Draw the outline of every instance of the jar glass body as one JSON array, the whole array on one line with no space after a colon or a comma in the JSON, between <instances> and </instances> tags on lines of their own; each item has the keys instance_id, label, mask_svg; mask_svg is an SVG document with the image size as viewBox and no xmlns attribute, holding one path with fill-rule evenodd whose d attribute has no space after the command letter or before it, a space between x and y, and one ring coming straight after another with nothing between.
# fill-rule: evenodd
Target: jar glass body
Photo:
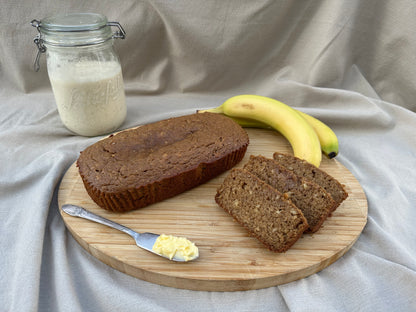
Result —
<instances>
[{"instance_id":1,"label":"jar glass body","mask_svg":"<svg viewBox=\"0 0 416 312\"><path fill-rule=\"evenodd\" d=\"M94 136L109 133L117 129L124 122L126 115L126 108L123 78L119 59L113 47L114 38L125 39L125 32L118 22L109 22L104 15L93 13L69 13L47 17L39 21L33 19L31 23L39 32L34 41L39 50L35 63L35 70L39 69L39 54L46 52L48 74L54 94L59 114L65 126L74 133L86 136ZM120 31L113 33L111 27L117 27Z\"/></svg>"},{"instance_id":2,"label":"jar glass body","mask_svg":"<svg viewBox=\"0 0 416 312\"><path fill-rule=\"evenodd\" d=\"M99 44L71 47L50 45L46 43L47 69L59 114L64 125L73 132L85 136L94 136L109 133L119 128L126 118L126 108L124 88L121 66L118 57L113 48L112 39Z\"/></svg>"}]
</instances>

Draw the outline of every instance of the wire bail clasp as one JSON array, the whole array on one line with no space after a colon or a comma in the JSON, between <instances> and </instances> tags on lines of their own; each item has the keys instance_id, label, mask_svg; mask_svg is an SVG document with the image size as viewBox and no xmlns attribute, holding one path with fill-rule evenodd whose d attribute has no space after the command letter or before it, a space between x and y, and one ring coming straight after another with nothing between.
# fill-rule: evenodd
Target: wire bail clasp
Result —
<instances>
[{"instance_id":1,"label":"wire bail clasp","mask_svg":"<svg viewBox=\"0 0 416 312\"><path fill-rule=\"evenodd\" d=\"M117 22L107 22L107 26L114 26L118 28L119 30L120 31L116 31L113 35L112 38L116 38L125 39L126 35L126 33L121 25Z\"/></svg>"},{"instance_id":2,"label":"wire bail clasp","mask_svg":"<svg viewBox=\"0 0 416 312\"><path fill-rule=\"evenodd\" d=\"M41 54L46 52L46 48L43 43L43 39L41 37L40 26L41 22L35 19L31 21L31 25L37 29L39 33L37 35L34 39L34 42L38 49L38 50L34 63L34 71L37 72L38 72L40 68L39 61Z\"/></svg>"}]
</instances>

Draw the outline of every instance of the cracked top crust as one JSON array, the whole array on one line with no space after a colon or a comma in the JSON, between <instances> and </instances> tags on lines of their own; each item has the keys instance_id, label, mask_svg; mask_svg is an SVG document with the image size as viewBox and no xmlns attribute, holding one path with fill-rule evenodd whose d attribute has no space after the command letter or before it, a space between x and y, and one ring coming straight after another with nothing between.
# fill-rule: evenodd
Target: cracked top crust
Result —
<instances>
[{"instance_id":1,"label":"cracked top crust","mask_svg":"<svg viewBox=\"0 0 416 312\"><path fill-rule=\"evenodd\" d=\"M214 162L230 153L248 145L248 135L240 126L229 118L219 114L207 113L201 113L172 118L145 125L113 135L90 146L82 152L77 162L81 176L87 181L103 191L114 192L128 188L137 188L143 185L156 182L170 177L174 177L183 172L197 169L201 164Z\"/></svg>"}]
</instances>

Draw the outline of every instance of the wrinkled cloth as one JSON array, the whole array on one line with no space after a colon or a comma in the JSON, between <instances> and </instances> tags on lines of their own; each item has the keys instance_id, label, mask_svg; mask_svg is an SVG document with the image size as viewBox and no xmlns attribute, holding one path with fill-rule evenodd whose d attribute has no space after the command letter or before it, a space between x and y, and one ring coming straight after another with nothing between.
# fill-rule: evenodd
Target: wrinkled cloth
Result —
<instances>
[{"instance_id":1,"label":"wrinkled cloth","mask_svg":"<svg viewBox=\"0 0 416 312\"><path fill-rule=\"evenodd\" d=\"M242 1L95 1L3 1L0 12L0 208L0 311L344 311L415 311L416 307L416 102L416 3L410 0L292 1L286 0ZM39 73L32 70L37 50L32 40L38 31L29 25L31 20L62 12L97 12L106 15L110 21L119 21L127 33L127 39L113 42L122 63L128 113L122 129L219 105L230 96L241 94L256 94L272 97L319 118L334 129L340 141L340 153L337 159L354 174L366 194L368 203L368 222L357 242L343 257L318 273L294 282L264 289L238 292L209 292L178 289L150 283L119 272L94 258L77 243L66 228L58 210L57 193L63 175L82 150L99 139L73 135L61 124L47 74L45 56L41 56Z\"/></svg>"}]
</instances>

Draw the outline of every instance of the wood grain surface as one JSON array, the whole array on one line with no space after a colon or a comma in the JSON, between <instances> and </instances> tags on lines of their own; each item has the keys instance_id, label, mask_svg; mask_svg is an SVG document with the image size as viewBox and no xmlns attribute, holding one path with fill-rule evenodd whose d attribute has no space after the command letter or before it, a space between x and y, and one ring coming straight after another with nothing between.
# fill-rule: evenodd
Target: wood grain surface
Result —
<instances>
[{"instance_id":1,"label":"wood grain surface","mask_svg":"<svg viewBox=\"0 0 416 312\"><path fill-rule=\"evenodd\" d=\"M233 291L259 289L286 283L306 277L327 267L347 252L358 238L367 221L367 202L366 197L359 183L349 171L335 159L330 160L324 157L321 167L345 185L349 196L325 223L319 231L313 234L304 234L290 250L281 254L268 251L256 239L252 237L215 203L214 198L217 188L227 173L221 175L207 183L168 200L137 210L125 213L114 213L106 211L96 205L89 197L85 190L74 162L64 176L59 189L58 199L60 208L67 203L79 205L95 213L131 228L139 232L163 233L186 237L196 243L200 252L200 258L194 262L176 263L152 254L137 247L131 237L121 232L93 222L67 215L60 209L62 217L67 227L78 243L97 259L120 271L140 279L166 286L194 290L217 291ZM246 129L250 138L250 144L245 157L237 167L243 167L251 154L271 157L275 151L292 153L291 147L285 139L275 131L259 129Z\"/></svg>"}]
</instances>

